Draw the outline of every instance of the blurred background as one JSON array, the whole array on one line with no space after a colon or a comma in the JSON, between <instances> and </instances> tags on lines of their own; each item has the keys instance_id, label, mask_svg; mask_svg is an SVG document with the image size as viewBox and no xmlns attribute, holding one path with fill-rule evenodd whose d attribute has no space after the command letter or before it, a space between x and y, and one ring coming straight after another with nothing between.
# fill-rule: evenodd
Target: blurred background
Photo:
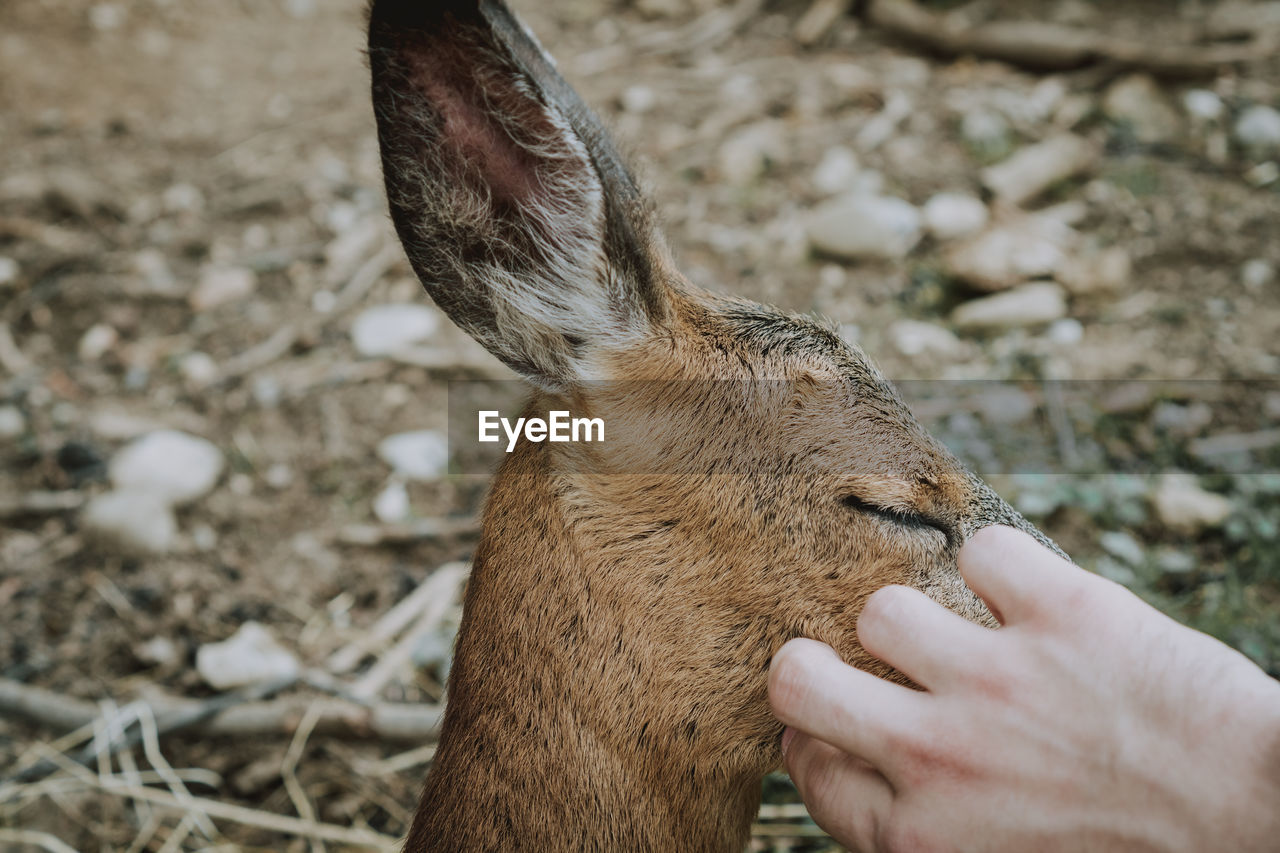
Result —
<instances>
[{"instance_id":1,"label":"blurred background","mask_svg":"<svg viewBox=\"0 0 1280 853\"><path fill-rule=\"evenodd\" d=\"M359 0L117 0L5 0L0 15L0 769L0 849L186 850L376 848L404 830L430 755L485 476L451 474L445 431L449 379L504 379L506 370L451 327L422 294L388 226L368 97ZM897 380L984 380L920 395L921 417L1077 559L1280 674L1280 239L1280 3L1052 0L937 2L797 0L576 0L513 4L616 133L650 190L682 269L698 284L830 318ZM769 778L752 850L831 850L782 776ZM1029 465L1006 458L1025 427L1052 451Z\"/></svg>"}]
</instances>

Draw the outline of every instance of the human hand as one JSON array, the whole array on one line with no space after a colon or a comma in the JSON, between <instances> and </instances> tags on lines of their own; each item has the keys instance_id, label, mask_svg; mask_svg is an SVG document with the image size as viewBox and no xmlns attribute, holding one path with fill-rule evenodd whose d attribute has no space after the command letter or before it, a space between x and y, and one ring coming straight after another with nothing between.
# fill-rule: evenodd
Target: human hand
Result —
<instances>
[{"instance_id":1,"label":"human hand","mask_svg":"<svg viewBox=\"0 0 1280 853\"><path fill-rule=\"evenodd\" d=\"M1118 585L1075 567L1016 530L994 527L977 532L959 553L960 571L971 588L985 600L1003 627L995 631L970 623L909 587L886 587L869 598L856 627L863 647L922 686L918 692L845 665L826 644L792 639L773 657L768 692L775 716L788 726L782 742L786 766L815 820L838 840L858 851L1133 851L1280 850L1280 685L1231 648L1170 620Z\"/></svg>"}]
</instances>

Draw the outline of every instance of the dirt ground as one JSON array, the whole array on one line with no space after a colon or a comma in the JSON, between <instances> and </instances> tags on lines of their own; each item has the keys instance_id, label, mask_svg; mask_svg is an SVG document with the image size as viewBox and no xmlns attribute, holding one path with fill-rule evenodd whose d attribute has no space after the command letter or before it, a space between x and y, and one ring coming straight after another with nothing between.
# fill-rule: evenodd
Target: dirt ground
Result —
<instances>
[{"instance_id":1,"label":"dirt ground","mask_svg":"<svg viewBox=\"0 0 1280 853\"><path fill-rule=\"evenodd\" d=\"M244 0L215 4L146 0L9 0L0 6L0 253L17 265L11 280L0 279L0 401L22 422L0 442L0 678L92 702L154 690L195 699L215 695L194 669L195 650L257 620L307 666L318 667L448 561L467 559L475 539L470 531L389 541L373 510L392 473L375 449L388 434L445 427L448 378L488 372L476 359L424 368L397 358L360 358L348 334L354 317L371 304L426 301L386 222L357 0ZM1280 441L1264 443L1280 415L1280 268L1278 150L1251 150L1235 137L1234 120L1252 105L1280 107L1280 59L1270 58L1158 87L1177 122L1154 142L1102 108L1119 71L1101 66L1050 76L979 59L930 57L847 15L810 48L798 45L792 30L809 5L790 1L717 7L705 0L515 3L567 76L614 129L650 189L681 267L700 285L831 318L895 379L1076 380L1100 409L1073 436L1102 460L1088 475L988 461L992 482L1084 564L1125 583L1177 617L1223 638L1280 675ZM833 148L848 147L890 194L920 206L942 190L984 196L980 170L1011 152L1068 129L1095 144L1099 159L1028 206L1083 203L1074 225L1093 245L1124 248L1132 270L1117 289L1069 296L1068 325L958 334L943 347L914 351L893 333L903 319L954 329L952 309L977 295L948 273L945 243L929 236L901 259L844 261L809 250L805 217L829 195L813 174ZM306 841L218 818L215 830L56 773L62 788L6 787L7 767L64 732L8 713L0 717L0 829L44 831L81 850L306 849ZM78 511L83 500L107 491L107 463L125 443L159 426L208 438L228 462L213 492L179 510L177 540L162 553L135 554L86 535ZM415 745L318 732L299 747L294 776L318 821L394 835L404 830L425 766L379 763ZM289 816L299 813L285 776L288 733L220 738L197 729L162 741L170 765L215 773L189 783L195 795ZM1218 8L1213 3L977 2L974 16L1060 21L1124 37L1182 39ZM755 849L829 849L782 777L770 779ZM450 476L407 483L413 518L471 518L484 497L484 476ZM1160 472L1191 469L1201 489L1230 503L1224 518L1177 528L1159 511ZM1001 451L1005 419L946 415L928 419L954 443ZM430 705L443 697L439 661L383 691L382 700ZM1264 439L1223 466L1187 450L1188 442L1247 433ZM193 295L213 269L249 270L251 285L222 300ZM1004 119L1003 136L986 149L963 132L965 116L982 111ZM1183 104L1189 90L1214 92L1225 114L1197 120ZM858 142L894 101L906 105L882 142ZM704 37L715 13L746 8L751 14ZM67 502L51 509L23 503L23 496L52 493ZM452 328L436 341L445 352L469 352ZM351 525L374 525L374 544L354 544ZM1140 461L1128 474L1108 470L1120 458Z\"/></svg>"}]
</instances>

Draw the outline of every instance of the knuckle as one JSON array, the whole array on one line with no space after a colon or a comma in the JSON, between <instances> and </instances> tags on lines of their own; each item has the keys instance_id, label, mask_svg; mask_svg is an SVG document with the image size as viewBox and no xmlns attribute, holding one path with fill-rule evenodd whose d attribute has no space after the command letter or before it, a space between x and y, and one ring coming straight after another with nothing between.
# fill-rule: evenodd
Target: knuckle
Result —
<instances>
[{"instance_id":1,"label":"knuckle","mask_svg":"<svg viewBox=\"0 0 1280 853\"><path fill-rule=\"evenodd\" d=\"M770 667L768 682L768 693L770 702L775 711L785 715L789 715L803 709L806 705L811 692L812 677L806 656L802 648L789 643L781 648L775 655Z\"/></svg>"},{"instance_id":2,"label":"knuckle","mask_svg":"<svg viewBox=\"0 0 1280 853\"><path fill-rule=\"evenodd\" d=\"M905 587L897 585L889 585L876 590L867 599L858 620L859 633L867 631L875 633L901 620L908 607L911 591Z\"/></svg>"}]
</instances>

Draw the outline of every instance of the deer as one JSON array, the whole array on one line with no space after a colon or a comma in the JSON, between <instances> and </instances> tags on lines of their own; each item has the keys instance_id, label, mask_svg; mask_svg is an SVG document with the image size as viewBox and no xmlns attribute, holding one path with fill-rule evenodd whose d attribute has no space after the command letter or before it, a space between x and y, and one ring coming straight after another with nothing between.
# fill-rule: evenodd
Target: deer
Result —
<instances>
[{"instance_id":1,"label":"deer","mask_svg":"<svg viewBox=\"0 0 1280 853\"><path fill-rule=\"evenodd\" d=\"M906 682L859 646L854 625L868 595L887 584L909 584L970 620L995 627L994 616L958 575L955 555L968 536L985 525L1008 524L1054 545L927 432L869 357L821 321L701 289L678 272L654 212L610 136L529 31L501 0L373 0L367 15L372 96L390 214L406 255L429 295L450 319L530 384L529 413L568 408L603 420L610 430L604 445L520 442L498 467L489 487L453 659L439 744L405 843L405 851L560 850L741 851L759 807L763 777L781 765L781 724L770 714L766 692L770 658L789 639L802 636L827 642L851 665Z\"/></svg>"}]
</instances>

